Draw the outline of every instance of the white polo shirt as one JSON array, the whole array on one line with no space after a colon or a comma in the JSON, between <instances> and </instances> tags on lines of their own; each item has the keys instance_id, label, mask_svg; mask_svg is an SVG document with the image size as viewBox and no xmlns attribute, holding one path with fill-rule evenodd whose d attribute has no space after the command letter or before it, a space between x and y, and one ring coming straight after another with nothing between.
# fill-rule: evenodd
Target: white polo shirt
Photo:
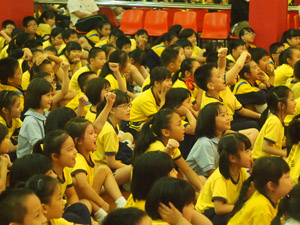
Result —
<instances>
[{"instance_id":1,"label":"white polo shirt","mask_svg":"<svg viewBox=\"0 0 300 225\"><path fill-rule=\"evenodd\" d=\"M94 1L95 0L68 0L67 7L69 11L71 20L74 25L75 25L79 18L74 13L75 11L79 11L83 13L90 14L91 14L94 12L100 10Z\"/></svg>"}]
</instances>

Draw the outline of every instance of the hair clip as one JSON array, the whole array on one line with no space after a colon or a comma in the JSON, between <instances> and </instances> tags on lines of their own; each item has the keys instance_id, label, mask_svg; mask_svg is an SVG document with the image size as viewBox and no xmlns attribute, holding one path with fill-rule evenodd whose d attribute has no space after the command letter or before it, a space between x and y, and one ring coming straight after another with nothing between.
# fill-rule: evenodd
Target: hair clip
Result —
<instances>
[{"instance_id":1,"label":"hair clip","mask_svg":"<svg viewBox=\"0 0 300 225\"><path fill-rule=\"evenodd\" d=\"M41 191L43 189L44 183L42 179L38 179L37 183L37 187L38 191Z\"/></svg>"}]
</instances>

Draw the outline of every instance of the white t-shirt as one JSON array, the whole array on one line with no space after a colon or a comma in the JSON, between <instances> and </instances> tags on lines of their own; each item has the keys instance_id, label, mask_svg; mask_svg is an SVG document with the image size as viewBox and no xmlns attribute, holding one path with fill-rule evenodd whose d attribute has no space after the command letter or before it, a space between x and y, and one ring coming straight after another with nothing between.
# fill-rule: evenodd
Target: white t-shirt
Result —
<instances>
[{"instance_id":1,"label":"white t-shirt","mask_svg":"<svg viewBox=\"0 0 300 225\"><path fill-rule=\"evenodd\" d=\"M72 23L75 25L79 18L74 13L75 11L79 11L83 13L90 14L91 14L94 12L100 10L94 1L95 0L68 0L67 7L69 11Z\"/></svg>"}]
</instances>

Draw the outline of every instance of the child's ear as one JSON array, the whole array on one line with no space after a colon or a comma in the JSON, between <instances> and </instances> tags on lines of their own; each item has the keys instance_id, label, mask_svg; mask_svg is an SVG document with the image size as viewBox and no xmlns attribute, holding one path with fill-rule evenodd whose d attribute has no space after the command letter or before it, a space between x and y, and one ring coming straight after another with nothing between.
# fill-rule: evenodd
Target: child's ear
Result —
<instances>
[{"instance_id":1,"label":"child's ear","mask_svg":"<svg viewBox=\"0 0 300 225\"><path fill-rule=\"evenodd\" d=\"M170 133L168 129L162 129L162 135L166 137L169 137L170 135Z\"/></svg>"},{"instance_id":2,"label":"child's ear","mask_svg":"<svg viewBox=\"0 0 300 225\"><path fill-rule=\"evenodd\" d=\"M285 109L285 103L283 102L278 102L278 109L282 109L281 110Z\"/></svg>"},{"instance_id":3,"label":"child's ear","mask_svg":"<svg viewBox=\"0 0 300 225\"><path fill-rule=\"evenodd\" d=\"M134 38L137 39L138 37L138 35L135 35Z\"/></svg>"},{"instance_id":4,"label":"child's ear","mask_svg":"<svg viewBox=\"0 0 300 225\"><path fill-rule=\"evenodd\" d=\"M209 90L213 90L214 88L214 86L212 82L208 82L207 85L207 89Z\"/></svg>"},{"instance_id":5,"label":"child's ear","mask_svg":"<svg viewBox=\"0 0 300 225\"><path fill-rule=\"evenodd\" d=\"M232 163L236 163L238 160L237 156L233 155L234 154L229 154L229 161Z\"/></svg>"},{"instance_id":6,"label":"child's ear","mask_svg":"<svg viewBox=\"0 0 300 225\"><path fill-rule=\"evenodd\" d=\"M192 77L192 73L189 71L185 71L185 75L184 73L186 79L191 78Z\"/></svg>"},{"instance_id":7,"label":"child's ear","mask_svg":"<svg viewBox=\"0 0 300 225\"><path fill-rule=\"evenodd\" d=\"M169 68L173 69L175 64L172 62L170 62L168 66Z\"/></svg>"},{"instance_id":8,"label":"child's ear","mask_svg":"<svg viewBox=\"0 0 300 225\"><path fill-rule=\"evenodd\" d=\"M287 60L288 64L291 65L292 63L292 59L288 57Z\"/></svg>"},{"instance_id":9,"label":"child's ear","mask_svg":"<svg viewBox=\"0 0 300 225\"><path fill-rule=\"evenodd\" d=\"M74 143L78 145L79 145L83 142L82 141L80 138L76 137L75 139L74 137Z\"/></svg>"},{"instance_id":10,"label":"child's ear","mask_svg":"<svg viewBox=\"0 0 300 225\"><path fill-rule=\"evenodd\" d=\"M13 82L13 78L11 77L10 77L7 79L7 83L10 84Z\"/></svg>"},{"instance_id":11,"label":"child's ear","mask_svg":"<svg viewBox=\"0 0 300 225\"><path fill-rule=\"evenodd\" d=\"M130 64L134 64L134 60L131 58L129 59L130 63Z\"/></svg>"},{"instance_id":12,"label":"child's ear","mask_svg":"<svg viewBox=\"0 0 300 225\"><path fill-rule=\"evenodd\" d=\"M274 182L269 181L266 186L267 190L272 191L270 192L275 192L277 187L278 186L273 183Z\"/></svg>"},{"instance_id":13,"label":"child's ear","mask_svg":"<svg viewBox=\"0 0 300 225\"><path fill-rule=\"evenodd\" d=\"M4 107L3 106L2 111L5 115L6 114L8 113L8 109Z\"/></svg>"},{"instance_id":14,"label":"child's ear","mask_svg":"<svg viewBox=\"0 0 300 225\"><path fill-rule=\"evenodd\" d=\"M52 161L53 160L55 160L53 161L58 160L58 155L55 153L51 154Z\"/></svg>"},{"instance_id":15,"label":"child's ear","mask_svg":"<svg viewBox=\"0 0 300 225\"><path fill-rule=\"evenodd\" d=\"M46 215L48 212L48 206L46 204L42 203L42 210L44 215Z\"/></svg>"}]
</instances>

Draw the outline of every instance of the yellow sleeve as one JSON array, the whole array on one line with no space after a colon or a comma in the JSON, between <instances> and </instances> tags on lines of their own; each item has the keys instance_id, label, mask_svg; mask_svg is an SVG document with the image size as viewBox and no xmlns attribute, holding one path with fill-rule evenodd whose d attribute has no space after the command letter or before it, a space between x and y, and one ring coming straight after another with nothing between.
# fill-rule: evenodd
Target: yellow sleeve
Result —
<instances>
[{"instance_id":1,"label":"yellow sleeve","mask_svg":"<svg viewBox=\"0 0 300 225\"><path fill-rule=\"evenodd\" d=\"M51 225L74 225L74 223L72 222L70 222L64 219L64 218L61 218L57 219L51 219L50 222Z\"/></svg>"},{"instance_id":2,"label":"yellow sleeve","mask_svg":"<svg viewBox=\"0 0 300 225\"><path fill-rule=\"evenodd\" d=\"M270 119L266 121L266 128L264 136L264 140L265 140L274 144L278 141L278 130L279 132L282 128L283 129L282 125L275 120L271 118Z\"/></svg>"},{"instance_id":3,"label":"yellow sleeve","mask_svg":"<svg viewBox=\"0 0 300 225\"><path fill-rule=\"evenodd\" d=\"M106 155L110 156L115 155L117 154L119 146L118 137L115 132L115 131L111 130L113 131L105 133L102 137L104 150L105 154Z\"/></svg>"},{"instance_id":4,"label":"yellow sleeve","mask_svg":"<svg viewBox=\"0 0 300 225\"><path fill-rule=\"evenodd\" d=\"M21 86L23 90L27 90L28 87L30 82L30 74L27 70L25 73L23 73L22 77L22 81Z\"/></svg>"},{"instance_id":5,"label":"yellow sleeve","mask_svg":"<svg viewBox=\"0 0 300 225\"><path fill-rule=\"evenodd\" d=\"M290 168L290 176L293 180L294 184L297 184L299 179L300 171L300 159L299 161L300 153L300 148L299 150L300 145L298 144L297 144L293 146L287 159L287 162Z\"/></svg>"},{"instance_id":6,"label":"yellow sleeve","mask_svg":"<svg viewBox=\"0 0 300 225\"><path fill-rule=\"evenodd\" d=\"M171 157L172 157L173 160L177 160L177 159L181 158L181 152L177 147L173 152Z\"/></svg>"},{"instance_id":7,"label":"yellow sleeve","mask_svg":"<svg viewBox=\"0 0 300 225\"><path fill-rule=\"evenodd\" d=\"M113 75L110 74L105 77L105 78L108 82L109 80L111 90L118 89L119 89L119 87L118 83L116 79Z\"/></svg>"},{"instance_id":8,"label":"yellow sleeve","mask_svg":"<svg viewBox=\"0 0 300 225\"><path fill-rule=\"evenodd\" d=\"M224 202L225 203L227 202L228 194L226 186L227 186L226 183L225 179L222 177L220 177L216 179L215 182L213 189L212 196L212 201L216 200L220 200Z\"/></svg>"},{"instance_id":9,"label":"yellow sleeve","mask_svg":"<svg viewBox=\"0 0 300 225\"><path fill-rule=\"evenodd\" d=\"M71 174L72 176L74 175L78 172L84 172L87 176L88 174L88 168L86 167L86 163L84 162L85 160L83 156L78 153L77 154L76 159L76 163L73 169L72 170Z\"/></svg>"},{"instance_id":10,"label":"yellow sleeve","mask_svg":"<svg viewBox=\"0 0 300 225\"><path fill-rule=\"evenodd\" d=\"M140 107L144 114L148 117L152 116L157 113L157 109L155 105L154 106L153 102L149 101L146 101L141 103L140 101Z\"/></svg>"}]
</instances>

